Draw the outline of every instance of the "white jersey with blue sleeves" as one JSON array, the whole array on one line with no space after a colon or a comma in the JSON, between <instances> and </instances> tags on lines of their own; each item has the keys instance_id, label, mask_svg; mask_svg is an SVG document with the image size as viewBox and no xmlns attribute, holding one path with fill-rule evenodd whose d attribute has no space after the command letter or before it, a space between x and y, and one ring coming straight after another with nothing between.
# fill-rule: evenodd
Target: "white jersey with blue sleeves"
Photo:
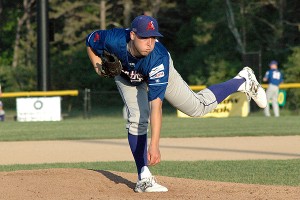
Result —
<instances>
[{"instance_id":1,"label":"white jersey with blue sleeves","mask_svg":"<svg viewBox=\"0 0 300 200\"><path fill-rule=\"evenodd\" d=\"M127 50L127 44L130 40L130 30L124 29L115 28L108 30L101 30L95 31L88 35L86 39L86 45L92 48L92 49L98 56L103 54L104 49L105 50L117 56L120 60L122 64L123 68L121 75L122 76L127 79L130 80L133 85L138 85L145 81L147 82L148 86L148 96L149 102L157 98L164 99L165 93L167 87L169 75L169 64L170 56L168 52L165 48L161 43L157 41L153 50L148 56L139 59L132 56L130 54Z\"/></svg>"}]
</instances>

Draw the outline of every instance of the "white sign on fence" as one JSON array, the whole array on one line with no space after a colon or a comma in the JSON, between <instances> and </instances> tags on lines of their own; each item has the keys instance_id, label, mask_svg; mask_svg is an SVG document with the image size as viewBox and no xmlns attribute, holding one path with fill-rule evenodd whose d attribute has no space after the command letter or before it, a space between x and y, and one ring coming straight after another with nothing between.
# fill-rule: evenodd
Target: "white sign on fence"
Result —
<instances>
[{"instance_id":1,"label":"white sign on fence","mask_svg":"<svg viewBox=\"0 0 300 200\"><path fill-rule=\"evenodd\" d=\"M17 120L22 122L33 121L60 121L61 119L61 98L59 97L41 97L39 98L17 98Z\"/></svg>"}]
</instances>

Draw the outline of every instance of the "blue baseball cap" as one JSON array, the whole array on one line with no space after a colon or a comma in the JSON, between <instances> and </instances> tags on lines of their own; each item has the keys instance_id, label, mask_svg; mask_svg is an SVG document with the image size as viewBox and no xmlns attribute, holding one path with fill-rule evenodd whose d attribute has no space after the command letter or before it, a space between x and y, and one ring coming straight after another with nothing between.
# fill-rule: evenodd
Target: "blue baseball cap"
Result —
<instances>
[{"instance_id":1,"label":"blue baseball cap","mask_svg":"<svg viewBox=\"0 0 300 200\"><path fill-rule=\"evenodd\" d=\"M163 35L158 32L158 24L156 20L157 19L152 18L152 17L144 15L142 15L137 17L132 21L131 26L131 30L137 34L138 36L147 38L148 37L163 37Z\"/></svg>"},{"instance_id":2,"label":"blue baseball cap","mask_svg":"<svg viewBox=\"0 0 300 200\"><path fill-rule=\"evenodd\" d=\"M276 60L272 60L269 64L269 66L274 65L278 65L278 62Z\"/></svg>"}]
</instances>

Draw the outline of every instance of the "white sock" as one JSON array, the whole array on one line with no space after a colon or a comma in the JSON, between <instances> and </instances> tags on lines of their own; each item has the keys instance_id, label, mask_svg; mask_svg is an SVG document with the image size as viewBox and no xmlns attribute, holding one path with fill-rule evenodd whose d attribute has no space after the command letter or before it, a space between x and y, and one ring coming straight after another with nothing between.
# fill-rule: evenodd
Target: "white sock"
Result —
<instances>
[{"instance_id":1,"label":"white sock","mask_svg":"<svg viewBox=\"0 0 300 200\"><path fill-rule=\"evenodd\" d=\"M237 91L245 92L245 88L246 84L245 86L246 82L245 82L241 85L240 86Z\"/></svg>"},{"instance_id":2,"label":"white sock","mask_svg":"<svg viewBox=\"0 0 300 200\"><path fill-rule=\"evenodd\" d=\"M141 179L151 177L149 176L153 176L152 175L148 167L147 166L143 166L145 167L142 167L140 177Z\"/></svg>"},{"instance_id":3,"label":"white sock","mask_svg":"<svg viewBox=\"0 0 300 200\"><path fill-rule=\"evenodd\" d=\"M245 92L243 91L245 91L245 87L246 81L242 84L241 84L237 91ZM238 75L233 78L234 79L246 79Z\"/></svg>"}]
</instances>

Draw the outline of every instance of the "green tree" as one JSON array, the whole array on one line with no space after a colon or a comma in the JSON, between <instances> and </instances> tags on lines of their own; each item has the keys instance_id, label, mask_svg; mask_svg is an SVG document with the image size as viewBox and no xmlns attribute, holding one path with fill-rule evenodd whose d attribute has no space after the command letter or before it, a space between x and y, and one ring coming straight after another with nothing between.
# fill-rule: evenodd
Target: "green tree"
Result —
<instances>
[{"instance_id":1,"label":"green tree","mask_svg":"<svg viewBox=\"0 0 300 200\"><path fill-rule=\"evenodd\" d=\"M174 58L177 68L185 79L191 84L213 84L230 78L238 69L241 65L241 57L236 47L234 38L227 26L225 7L224 1L218 0L204 1L188 0L185 5L180 5L179 8L185 8L183 13L180 9L178 12L179 19L183 19L177 25L179 28L176 35L175 46L173 41Z\"/></svg>"},{"instance_id":2,"label":"green tree","mask_svg":"<svg viewBox=\"0 0 300 200\"><path fill-rule=\"evenodd\" d=\"M296 47L295 46L292 50L292 54L288 57L288 61L287 62L284 66L284 76L285 80L284 81L288 83L299 83L300 81L300 46ZM288 92L287 99L288 105L290 109L296 111L298 114L300 111L300 89L289 89Z\"/></svg>"},{"instance_id":3,"label":"green tree","mask_svg":"<svg viewBox=\"0 0 300 200\"><path fill-rule=\"evenodd\" d=\"M35 39L36 35L34 31L36 26L33 25L35 9L34 10L35 0L29 0L17 1L13 0L11 1L5 1L1 2L2 10L0 13L1 17L1 22L0 30L1 34L0 41L0 67L3 68L0 77L1 82L6 82L2 85L6 91L15 90L29 90L35 88L35 68L34 64L36 59L36 55L35 48L36 44Z\"/></svg>"},{"instance_id":4,"label":"green tree","mask_svg":"<svg viewBox=\"0 0 300 200\"><path fill-rule=\"evenodd\" d=\"M110 1L105 3L105 23L100 21L100 14L104 11L100 9L101 2L93 0L86 1L82 0L78 1L70 1L52 0L50 6L51 6L50 19L53 25L54 39L51 43L51 61L52 87L55 89L81 89L86 88L108 90L115 87L113 81L107 79L99 78L94 72L86 53L85 40L86 36L91 32L100 28L100 24L104 24L109 27L112 26L119 26L121 19L119 18L120 21L115 21L114 16L123 11L117 9L118 6L117 1Z\"/></svg>"},{"instance_id":5,"label":"green tree","mask_svg":"<svg viewBox=\"0 0 300 200\"><path fill-rule=\"evenodd\" d=\"M50 61L53 89L81 89L86 87L99 90L107 90L116 89L114 83L109 79L100 78L95 74L86 54L85 43L85 36L94 30L99 29L101 24L106 28L119 27L128 27L132 19L146 11L158 19L160 26L160 31L165 37L160 39L170 52L174 61L176 68L189 84L213 84L231 78L242 68L242 54L234 32L239 34L240 41L246 52L261 50L263 63L268 63L270 59L276 59L281 63L286 63L293 47L299 46L300 36L299 31L300 11L300 4L298 0L225 0L157 0L153 1L145 0L57 0L49 0L50 10L51 29L54 34L54 39L50 44ZM0 81L5 82L4 88L11 90L24 90L35 89L36 59L36 0L12 0L8 1L0 0ZM228 18L228 3L230 3L234 23L235 31L229 27ZM105 10L100 8L101 2L105 4ZM101 19L101 14L105 16L105 23Z\"/></svg>"}]
</instances>

